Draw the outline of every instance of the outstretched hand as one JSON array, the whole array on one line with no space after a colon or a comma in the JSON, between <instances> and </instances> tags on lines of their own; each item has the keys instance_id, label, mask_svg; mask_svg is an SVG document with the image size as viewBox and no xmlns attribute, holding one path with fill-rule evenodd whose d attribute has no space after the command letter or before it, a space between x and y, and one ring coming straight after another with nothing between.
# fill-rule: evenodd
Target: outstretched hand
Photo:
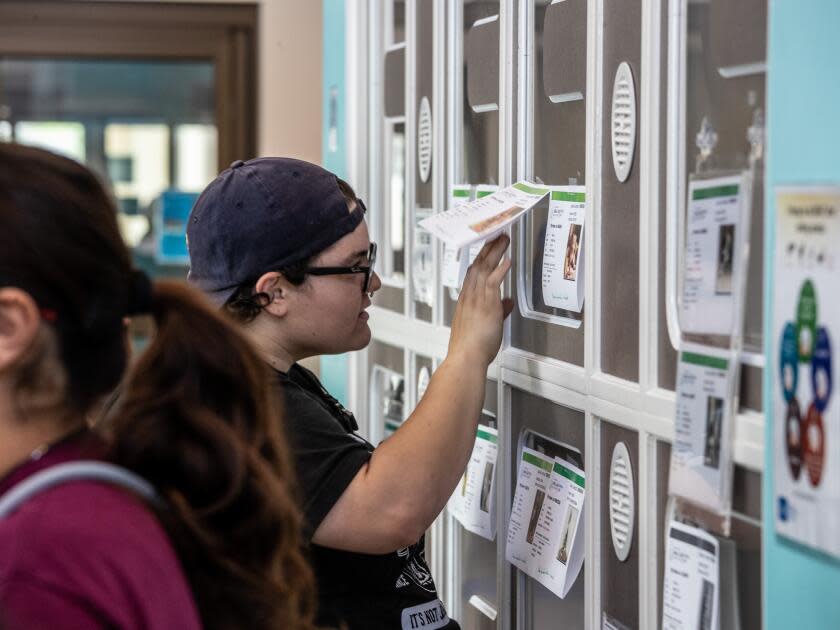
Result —
<instances>
[{"instance_id":1,"label":"outstretched hand","mask_svg":"<svg viewBox=\"0 0 840 630\"><path fill-rule=\"evenodd\" d=\"M505 254L510 242L509 237L505 234L486 243L468 270L460 294L452 324L449 346L449 354L461 354L475 361L481 361L488 365L493 361L501 345L504 321L513 309L513 301L509 298L501 298L500 289L505 276L511 267L511 260Z\"/></svg>"}]
</instances>

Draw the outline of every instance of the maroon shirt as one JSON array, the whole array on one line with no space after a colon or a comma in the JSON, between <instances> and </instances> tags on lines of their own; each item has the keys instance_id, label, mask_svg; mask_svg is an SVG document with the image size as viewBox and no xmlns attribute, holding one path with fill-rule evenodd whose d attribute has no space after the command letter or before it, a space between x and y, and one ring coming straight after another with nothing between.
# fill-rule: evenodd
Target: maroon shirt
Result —
<instances>
[{"instance_id":1,"label":"maroon shirt","mask_svg":"<svg viewBox=\"0 0 840 630\"><path fill-rule=\"evenodd\" d=\"M52 488L32 498L6 519L0 521L0 617L9 629L66 630L101 628L189 630L201 628L200 620L189 586L170 541L153 513L130 491L100 482L74 481ZM26 462L0 481L0 495L35 472L60 463L82 459L98 459L103 450L101 443L87 433L52 447L40 460Z\"/></svg>"}]
</instances>

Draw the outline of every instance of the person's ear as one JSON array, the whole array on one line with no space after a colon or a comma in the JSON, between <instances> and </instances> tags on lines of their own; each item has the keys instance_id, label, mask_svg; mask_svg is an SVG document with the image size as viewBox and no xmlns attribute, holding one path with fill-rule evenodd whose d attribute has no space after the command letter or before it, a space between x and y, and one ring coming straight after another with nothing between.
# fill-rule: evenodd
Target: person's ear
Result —
<instances>
[{"instance_id":1,"label":"person's ear","mask_svg":"<svg viewBox=\"0 0 840 630\"><path fill-rule=\"evenodd\" d=\"M12 287L0 288L0 372L4 371L17 363L30 347L38 333L41 324L40 309L32 297L26 292L20 289Z\"/></svg>"},{"instance_id":2,"label":"person's ear","mask_svg":"<svg viewBox=\"0 0 840 630\"><path fill-rule=\"evenodd\" d=\"M268 272L259 277L255 285L255 292L266 294L269 298L269 303L265 306L263 310L278 317L284 317L288 312L290 301L290 294L293 287L280 272Z\"/></svg>"}]
</instances>

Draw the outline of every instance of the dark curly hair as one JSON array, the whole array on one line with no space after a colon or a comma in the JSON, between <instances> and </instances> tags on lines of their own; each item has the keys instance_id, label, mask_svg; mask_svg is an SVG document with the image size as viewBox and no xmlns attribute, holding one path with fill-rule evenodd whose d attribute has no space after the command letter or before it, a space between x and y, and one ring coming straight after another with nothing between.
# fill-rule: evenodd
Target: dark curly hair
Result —
<instances>
[{"instance_id":1,"label":"dark curly hair","mask_svg":"<svg viewBox=\"0 0 840 630\"><path fill-rule=\"evenodd\" d=\"M264 292L255 291L256 278L240 285L223 306L226 313L239 323L248 323L254 320L265 307L271 303L271 296ZM315 256L292 263L284 268L275 270L283 275L288 282L295 286L303 285L306 275L306 270ZM344 196L349 207L359 199L352 187L342 179L337 177L338 186Z\"/></svg>"}]
</instances>

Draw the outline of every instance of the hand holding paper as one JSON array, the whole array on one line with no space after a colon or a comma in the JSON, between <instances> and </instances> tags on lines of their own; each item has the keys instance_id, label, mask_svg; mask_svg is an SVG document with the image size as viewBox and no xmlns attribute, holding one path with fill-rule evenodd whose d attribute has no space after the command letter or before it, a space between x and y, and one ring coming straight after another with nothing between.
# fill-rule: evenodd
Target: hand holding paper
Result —
<instances>
[{"instance_id":1,"label":"hand holding paper","mask_svg":"<svg viewBox=\"0 0 840 630\"><path fill-rule=\"evenodd\" d=\"M456 206L445 212L436 214L421 221L420 225L448 245L456 249L461 249L480 241L492 239L538 203L549 192L548 188L522 181L500 190L490 195Z\"/></svg>"},{"instance_id":2,"label":"hand holding paper","mask_svg":"<svg viewBox=\"0 0 840 630\"><path fill-rule=\"evenodd\" d=\"M504 319L512 312L514 302L509 298L501 298L500 288L506 274L510 268L511 262L509 258L502 258L510 242L509 236L504 235L486 244L468 270L459 298L453 319L448 352L454 354L462 353L472 361L483 360L488 365L492 362L501 344Z\"/></svg>"}]
</instances>

